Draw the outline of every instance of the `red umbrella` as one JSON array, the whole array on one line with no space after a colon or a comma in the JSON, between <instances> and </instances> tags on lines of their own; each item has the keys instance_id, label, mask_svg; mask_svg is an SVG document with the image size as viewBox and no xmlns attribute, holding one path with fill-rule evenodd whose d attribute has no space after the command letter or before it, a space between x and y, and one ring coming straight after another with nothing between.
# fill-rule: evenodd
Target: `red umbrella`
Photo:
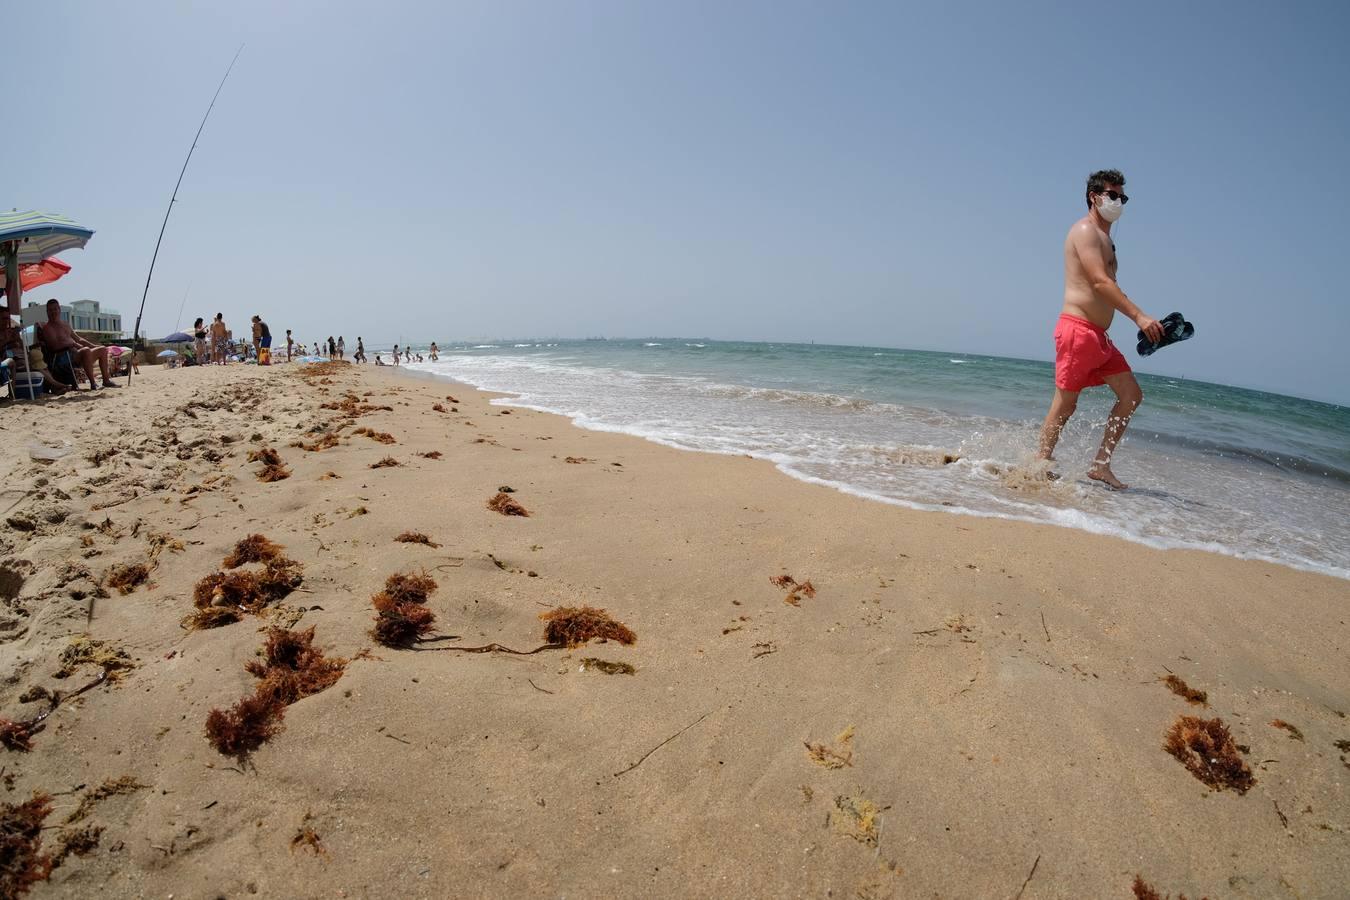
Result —
<instances>
[{"instance_id":1,"label":"red umbrella","mask_svg":"<svg viewBox=\"0 0 1350 900\"><path fill-rule=\"evenodd\" d=\"M20 265L21 292L26 292L36 287L56 281L69 272L72 267L53 256L36 263ZM5 289L4 280L0 278L0 295L4 295Z\"/></svg>"}]
</instances>

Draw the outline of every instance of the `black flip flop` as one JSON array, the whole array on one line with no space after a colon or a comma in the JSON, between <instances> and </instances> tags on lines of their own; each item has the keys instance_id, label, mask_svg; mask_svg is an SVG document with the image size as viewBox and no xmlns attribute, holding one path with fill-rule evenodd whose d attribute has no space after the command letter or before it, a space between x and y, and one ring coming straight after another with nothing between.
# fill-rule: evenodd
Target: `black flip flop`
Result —
<instances>
[{"instance_id":1,"label":"black flip flop","mask_svg":"<svg viewBox=\"0 0 1350 900\"><path fill-rule=\"evenodd\" d=\"M1195 333L1194 325L1183 318L1182 314L1178 312L1173 312L1160 321L1164 333L1161 341L1155 344L1148 338L1142 330L1138 331L1137 353L1141 356L1148 356L1163 347L1190 339Z\"/></svg>"}]
</instances>

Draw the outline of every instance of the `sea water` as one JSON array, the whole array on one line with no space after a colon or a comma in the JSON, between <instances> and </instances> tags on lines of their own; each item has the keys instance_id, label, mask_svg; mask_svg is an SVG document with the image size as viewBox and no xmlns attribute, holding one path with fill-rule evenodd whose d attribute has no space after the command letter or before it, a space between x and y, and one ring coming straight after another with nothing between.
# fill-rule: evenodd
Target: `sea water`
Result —
<instances>
[{"instance_id":1,"label":"sea water","mask_svg":"<svg viewBox=\"0 0 1350 900\"><path fill-rule=\"evenodd\" d=\"M1146 397L1113 461L1113 469L1132 489L1116 494L1085 478L1114 398L1106 387L1085 391L1056 452L1061 480L1049 481L1034 458L1038 431L1053 389L1053 368L1047 363L998 357L878 348L654 338L643 340L513 341L443 346L438 362L413 363L413 368L510 396L499 403L563 414L588 429L626 433L685 450L754 456L771 461L790 476L876 500L918 508L1046 523L1121 537L1161 548L1195 548L1270 561L1350 579L1350 408L1227 386L1160 376L1138 376Z\"/></svg>"}]
</instances>

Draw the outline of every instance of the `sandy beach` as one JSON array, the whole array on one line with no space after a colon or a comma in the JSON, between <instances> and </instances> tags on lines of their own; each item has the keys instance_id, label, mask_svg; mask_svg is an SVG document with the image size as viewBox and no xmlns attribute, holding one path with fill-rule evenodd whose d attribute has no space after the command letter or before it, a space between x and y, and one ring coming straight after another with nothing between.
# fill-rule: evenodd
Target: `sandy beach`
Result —
<instances>
[{"instance_id":1,"label":"sandy beach","mask_svg":"<svg viewBox=\"0 0 1350 900\"><path fill-rule=\"evenodd\" d=\"M763 460L682 452L628 436L584 431L561 417L498 405L470 388L373 367L234 367L147 371L128 388L1 408L0 716L19 725L56 708L0 751L5 805L51 795L38 855L63 857L30 896L185 897L587 896L792 897L1129 897L1137 875L1165 897L1342 897L1350 880L1350 582L1197 551L1164 551L1069 529L892 507L787 478ZM209 711L231 707L260 683L248 670L273 628L314 629L313 646L347 662L334 684L285 706L280 730L249 754L222 755L204 734ZM217 628L188 628L196 588L251 533L279 544L298 580L285 593ZM396 572L429 575L435 640L400 649L372 639L373 598ZM1163 747L1178 717L1222 718L1251 781L1210 787ZM525 654L452 650L496 644L524 653L547 643L541 613L581 605L602 608L637 636ZM265 483L249 453L273 448L287 476ZM530 515L506 516L487 507L503 486ZM1168 674L1208 696L1202 705L1171 692ZM633 666L626 675L589 660Z\"/></svg>"}]
</instances>

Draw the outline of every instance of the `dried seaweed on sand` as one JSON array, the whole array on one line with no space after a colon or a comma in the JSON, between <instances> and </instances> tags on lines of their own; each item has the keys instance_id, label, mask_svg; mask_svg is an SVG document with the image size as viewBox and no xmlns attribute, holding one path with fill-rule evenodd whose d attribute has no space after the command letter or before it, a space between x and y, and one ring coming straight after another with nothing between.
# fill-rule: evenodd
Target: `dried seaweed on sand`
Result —
<instances>
[{"instance_id":1,"label":"dried seaweed on sand","mask_svg":"<svg viewBox=\"0 0 1350 900\"><path fill-rule=\"evenodd\" d=\"M292 475L291 470L282 465L267 465L261 470L260 470L257 477L260 482L269 483L287 479Z\"/></svg>"},{"instance_id":2,"label":"dried seaweed on sand","mask_svg":"<svg viewBox=\"0 0 1350 900\"><path fill-rule=\"evenodd\" d=\"M387 578L384 589L373 597L376 608L382 608L402 602L425 603L438 586L434 579L424 573L420 574L397 573Z\"/></svg>"},{"instance_id":3,"label":"dried seaweed on sand","mask_svg":"<svg viewBox=\"0 0 1350 900\"><path fill-rule=\"evenodd\" d=\"M123 595L129 594L148 580L150 570L144 563L130 563L111 566L105 576L105 583L108 587L116 589Z\"/></svg>"},{"instance_id":4,"label":"dried seaweed on sand","mask_svg":"<svg viewBox=\"0 0 1350 900\"><path fill-rule=\"evenodd\" d=\"M347 661L341 658L326 657L323 651L313 646L315 627L303 630L269 629L266 643L262 649L263 661L250 661L245 667L247 671L260 679L255 694L260 697L282 705L288 705L326 689L340 679Z\"/></svg>"},{"instance_id":5,"label":"dried seaweed on sand","mask_svg":"<svg viewBox=\"0 0 1350 900\"><path fill-rule=\"evenodd\" d=\"M806 748L808 757L816 764L828 769L837 769L845 767L851 767L853 763L853 748L852 743L855 733L854 726L850 725L836 736L833 747L823 742L817 743L803 742Z\"/></svg>"},{"instance_id":6,"label":"dried seaweed on sand","mask_svg":"<svg viewBox=\"0 0 1350 900\"><path fill-rule=\"evenodd\" d=\"M340 400L326 402L320 405L322 409L339 411L348 418L355 418L376 411L392 411L392 407L385 405L374 405L363 402L361 398L350 392L346 392Z\"/></svg>"},{"instance_id":7,"label":"dried seaweed on sand","mask_svg":"<svg viewBox=\"0 0 1350 900\"><path fill-rule=\"evenodd\" d=\"M248 452L248 462L263 462L263 467L257 474L258 480L264 482L273 482L290 478L291 471L284 465L279 453L274 448L266 447Z\"/></svg>"},{"instance_id":8,"label":"dried seaweed on sand","mask_svg":"<svg viewBox=\"0 0 1350 900\"><path fill-rule=\"evenodd\" d=\"M43 823L51 811L51 799L47 794L36 793L22 804L0 804L0 897L11 898L27 893L33 884L48 879L53 867L53 861L50 856L41 853Z\"/></svg>"},{"instance_id":9,"label":"dried seaweed on sand","mask_svg":"<svg viewBox=\"0 0 1350 900\"><path fill-rule=\"evenodd\" d=\"M102 834L104 830L103 826L89 825L77 829L63 830L58 836L58 848L53 860L53 868L59 867L69 855L74 855L83 857L97 848Z\"/></svg>"},{"instance_id":10,"label":"dried seaweed on sand","mask_svg":"<svg viewBox=\"0 0 1350 900\"><path fill-rule=\"evenodd\" d=\"M1168 730L1163 748L1178 760L1198 779L1215 790L1232 789L1243 795L1254 785L1255 779L1239 752L1228 729L1220 718L1206 719L1181 715Z\"/></svg>"},{"instance_id":11,"label":"dried seaweed on sand","mask_svg":"<svg viewBox=\"0 0 1350 900\"><path fill-rule=\"evenodd\" d=\"M371 464L367 467L373 469L399 466L400 464L396 459L390 456L387 456Z\"/></svg>"},{"instance_id":12,"label":"dried seaweed on sand","mask_svg":"<svg viewBox=\"0 0 1350 900\"><path fill-rule=\"evenodd\" d=\"M233 569L247 563L265 563L278 559L281 555L282 547L271 541L261 534L251 534L237 542L231 552L224 559L222 564L225 569Z\"/></svg>"},{"instance_id":13,"label":"dried seaweed on sand","mask_svg":"<svg viewBox=\"0 0 1350 900\"><path fill-rule=\"evenodd\" d=\"M206 736L214 748L223 755L231 756L242 760L281 730L284 713L284 707L268 699L255 694L244 697L227 710L213 709L209 712L205 726Z\"/></svg>"},{"instance_id":14,"label":"dried seaweed on sand","mask_svg":"<svg viewBox=\"0 0 1350 900\"><path fill-rule=\"evenodd\" d=\"M76 636L62 651L58 660L60 665L53 677L66 678L74 674L81 665L96 665L106 673L109 681L117 681L126 673L135 669L138 665L127 652L109 641Z\"/></svg>"},{"instance_id":15,"label":"dried seaweed on sand","mask_svg":"<svg viewBox=\"0 0 1350 900\"><path fill-rule=\"evenodd\" d=\"M441 403L437 402L432 405L432 410L443 413L448 412Z\"/></svg>"},{"instance_id":16,"label":"dried seaweed on sand","mask_svg":"<svg viewBox=\"0 0 1350 900\"><path fill-rule=\"evenodd\" d=\"M261 571L233 571L212 573L199 581L194 588L194 604L199 610L213 606L237 608L256 613L269 604L283 599L304 581L298 562L282 557L266 561Z\"/></svg>"},{"instance_id":17,"label":"dried seaweed on sand","mask_svg":"<svg viewBox=\"0 0 1350 900\"><path fill-rule=\"evenodd\" d=\"M434 460L438 460L442 458L442 453L439 451L434 450L416 454L420 457Z\"/></svg>"},{"instance_id":18,"label":"dried seaweed on sand","mask_svg":"<svg viewBox=\"0 0 1350 900\"><path fill-rule=\"evenodd\" d=\"M312 441L308 442L301 440L292 441L289 446L301 449L308 452L318 452L336 446L340 443L338 433L333 432L329 432Z\"/></svg>"},{"instance_id":19,"label":"dried seaweed on sand","mask_svg":"<svg viewBox=\"0 0 1350 900\"><path fill-rule=\"evenodd\" d=\"M541 614L539 618L546 622L545 640L552 644L562 645L570 649L581 645L592 639L613 640L628 646L636 642L637 636L626 626L611 617L605 609L584 606L580 607L560 607Z\"/></svg>"},{"instance_id":20,"label":"dried seaweed on sand","mask_svg":"<svg viewBox=\"0 0 1350 900\"><path fill-rule=\"evenodd\" d=\"M1136 874L1132 886L1132 892L1136 900L1171 900L1171 894L1163 895L1142 879L1140 875ZM1178 895L1177 900L1188 900L1187 895L1183 893ZM1202 896L1201 900L1209 900Z\"/></svg>"},{"instance_id":21,"label":"dried seaweed on sand","mask_svg":"<svg viewBox=\"0 0 1350 900\"><path fill-rule=\"evenodd\" d=\"M396 443L396 439L390 434L386 432L379 432L367 427L360 427L355 430L353 434L366 436L377 442L385 444L392 444Z\"/></svg>"},{"instance_id":22,"label":"dried seaweed on sand","mask_svg":"<svg viewBox=\"0 0 1350 900\"><path fill-rule=\"evenodd\" d=\"M1301 742L1305 742L1305 738L1300 729L1288 722L1280 719L1274 719L1269 724L1273 727L1286 731L1291 739Z\"/></svg>"},{"instance_id":23,"label":"dried seaweed on sand","mask_svg":"<svg viewBox=\"0 0 1350 900\"><path fill-rule=\"evenodd\" d=\"M371 598L377 614L370 635L382 645L397 648L407 648L421 640L434 629L435 615L423 605L437 587L435 580L424 574L395 573L387 579L383 590Z\"/></svg>"},{"instance_id":24,"label":"dried seaweed on sand","mask_svg":"<svg viewBox=\"0 0 1350 900\"><path fill-rule=\"evenodd\" d=\"M421 544L434 548L438 548L442 545L435 542L423 533L411 531L405 531L395 538L395 542Z\"/></svg>"},{"instance_id":25,"label":"dried seaweed on sand","mask_svg":"<svg viewBox=\"0 0 1350 900\"><path fill-rule=\"evenodd\" d=\"M1175 694L1190 703L1198 705L1207 705L1207 692L1192 689L1184 680L1173 674L1160 680Z\"/></svg>"},{"instance_id":26,"label":"dried seaweed on sand","mask_svg":"<svg viewBox=\"0 0 1350 900\"><path fill-rule=\"evenodd\" d=\"M814 598L816 591L810 580L799 583L790 575L785 574L777 576L771 576L769 580L776 586L787 591L783 602L793 606L800 606L800 597Z\"/></svg>"},{"instance_id":27,"label":"dried seaweed on sand","mask_svg":"<svg viewBox=\"0 0 1350 900\"><path fill-rule=\"evenodd\" d=\"M216 607L212 606L196 610L183 619L182 626L191 630L205 630L236 623L242 619L242 615L238 610L226 607Z\"/></svg>"},{"instance_id":28,"label":"dried seaweed on sand","mask_svg":"<svg viewBox=\"0 0 1350 900\"><path fill-rule=\"evenodd\" d=\"M529 517L530 513L518 502L504 492L499 492L487 502L487 508L500 514L510 516Z\"/></svg>"},{"instance_id":29,"label":"dried seaweed on sand","mask_svg":"<svg viewBox=\"0 0 1350 900\"><path fill-rule=\"evenodd\" d=\"M0 744L13 751L25 752L32 749L32 737L45 728L46 721L58 708L63 702L74 698L110 680L110 672L105 668L95 679L70 692L50 692L43 689L31 690L24 695L32 699L45 699L48 705L44 710L26 720L16 722L8 719L0 718Z\"/></svg>"},{"instance_id":30,"label":"dried seaweed on sand","mask_svg":"<svg viewBox=\"0 0 1350 900\"><path fill-rule=\"evenodd\" d=\"M835 808L830 811L829 821L836 833L850 837L869 847L877 846L879 839L879 822L881 810L870 800L855 792L851 795L837 795L834 800Z\"/></svg>"},{"instance_id":31,"label":"dried seaweed on sand","mask_svg":"<svg viewBox=\"0 0 1350 900\"><path fill-rule=\"evenodd\" d=\"M311 813L306 812L299 827L289 843L292 853L298 848L308 849L317 856L327 857L327 852L321 842L319 835L309 823L312 819Z\"/></svg>"},{"instance_id":32,"label":"dried seaweed on sand","mask_svg":"<svg viewBox=\"0 0 1350 900\"><path fill-rule=\"evenodd\" d=\"M434 629L435 616L429 609L416 603L405 601L391 604L383 608L378 608L373 626L370 633L375 640L384 646L406 649L421 640Z\"/></svg>"},{"instance_id":33,"label":"dried seaweed on sand","mask_svg":"<svg viewBox=\"0 0 1350 900\"><path fill-rule=\"evenodd\" d=\"M110 797L130 794L149 786L139 783L132 775L124 775L116 779L110 778L97 787L85 793L77 807L65 818L65 824L72 824L81 821L89 815L97 804Z\"/></svg>"},{"instance_id":34,"label":"dried seaweed on sand","mask_svg":"<svg viewBox=\"0 0 1350 900\"><path fill-rule=\"evenodd\" d=\"M583 670L590 669L595 669L607 675L619 674L634 675L637 669L629 663L608 661L593 657L586 657L581 660L581 666Z\"/></svg>"},{"instance_id":35,"label":"dried seaweed on sand","mask_svg":"<svg viewBox=\"0 0 1350 900\"><path fill-rule=\"evenodd\" d=\"M247 458L249 462L260 462L266 465L281 465L283 461L279 453L273 448L269 447L265 447L249 451Z\"/></svg>"}]
</instances>

